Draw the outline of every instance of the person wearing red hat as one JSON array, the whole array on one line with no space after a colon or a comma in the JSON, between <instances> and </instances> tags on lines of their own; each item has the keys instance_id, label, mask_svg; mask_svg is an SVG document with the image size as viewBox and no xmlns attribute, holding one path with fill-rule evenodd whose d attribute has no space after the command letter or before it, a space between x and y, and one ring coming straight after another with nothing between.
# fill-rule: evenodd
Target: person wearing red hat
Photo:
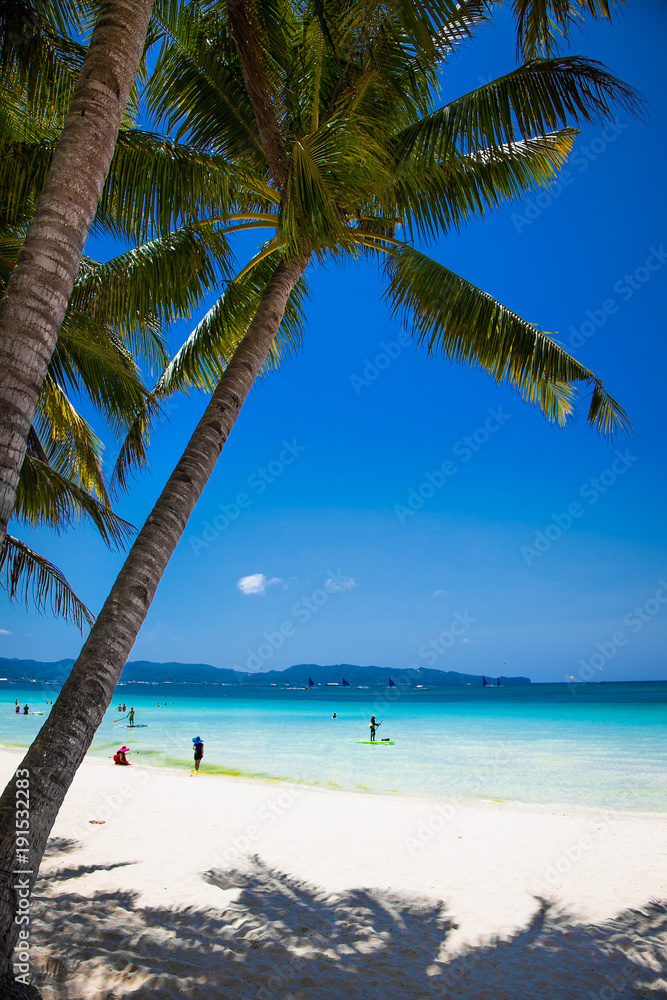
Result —
<instances>
[{"instance_id":1,"label":"person wearing red hat","mask_svg":"<svg viewBox=\"0 0 667 1000\"><path fill-rule=\"evenodd\" d=\"M130 763L127 759L126 754L130 752L130 748L126 746L122 746L113 757L114 763L118 765L125 765L130 766Z\"/></svg>"}]
</instances>

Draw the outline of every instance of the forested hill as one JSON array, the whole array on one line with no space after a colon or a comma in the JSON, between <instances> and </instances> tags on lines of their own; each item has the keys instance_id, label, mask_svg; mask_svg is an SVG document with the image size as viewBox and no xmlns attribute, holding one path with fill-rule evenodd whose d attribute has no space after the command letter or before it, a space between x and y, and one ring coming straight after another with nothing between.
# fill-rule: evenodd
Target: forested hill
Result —
<instances>
[{"instance_id":1,"label":"forested hill","mask_svg":"<svg viewBox=\"0 0 667 1000\"><path fill-rule=\"evenodd\" d=\"M269 686L267 685L303 687L307 685L310 677L316 685L342 684L344 678L352 687L365 686L387 686L391 680L400 687L467 685L483 685L482 676L424 668L418 670L344 664L325 666L314 664L294 665L282 671L268 671L257 673L247 673L205 664L155 663L148 661L131 661L126 664L120 681L127 683L158 683L163 682L182 683ZM51 662L19 659L0 658L0 680L64 682L75 661L68 659ZM531 679L525 677L505 677L501 675L500 684L529 684ZM496 675L486 674L488 683L495 683L498 679Z\"/></svg>"}]
</instances>

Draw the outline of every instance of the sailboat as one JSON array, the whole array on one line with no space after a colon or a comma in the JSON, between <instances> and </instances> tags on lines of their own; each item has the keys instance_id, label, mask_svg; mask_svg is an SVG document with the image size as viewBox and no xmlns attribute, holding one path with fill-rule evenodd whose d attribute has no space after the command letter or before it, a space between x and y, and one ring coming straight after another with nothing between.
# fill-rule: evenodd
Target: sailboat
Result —
<instances>
[{"instance_id":1,"label":"sailboat","mask_svg":"<svg viewBox=\"0 0 667 1000\"><path fill-rule=\"evenodd\" d=\"M390 677L388 681L388 687L396 687L396 685Z\"/></svg>"},{"instance_id":2,"label":"sailboat","mask_svg":"<svg viewBox=\"0 0 667 1000\"><path fill-rule=\"evenodd\" d=\"M342 686L345 687L350 686L349 682L344 678L342 678Z\"/></svg>"},{"instance_id":3,"label":"sailboat","mask_svg":"<svg viewBox=\"0 0 667 1000\"><path fill-rule=\"evenodd\" d=\"M484 687L488 686L488 683L485 677L486 676L483 676L482 681L482 686Z\"/></svg>"},{"instance_id":4,"label":"sailboat","mask_svg":"<svg viewBox=\"0 0 667 1000\"><path fill-rule=\"evenodd\" d=\"M497 686L501 686L501 683L499 678L497 678Z\"/></svg>"},{"instance_id":5,"label":"sailboat","mask_svg":"<svg viewBox=\"0 0 667 1000\"><path fill-rule=\"evenodd\" d=\"M309 689L314 686L315 686L315 682L313 680L309 675L308 677L308 681L307 685L304 686L304 689Z\"/></svg>"}]
</instances>

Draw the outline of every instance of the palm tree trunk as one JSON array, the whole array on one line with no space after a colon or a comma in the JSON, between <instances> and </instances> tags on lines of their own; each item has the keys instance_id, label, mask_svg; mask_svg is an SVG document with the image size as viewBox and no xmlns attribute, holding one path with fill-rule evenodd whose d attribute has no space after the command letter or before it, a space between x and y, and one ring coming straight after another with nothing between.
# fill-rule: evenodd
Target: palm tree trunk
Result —
<instances>
[{"instance_id":1,"label":"palm tree trunk","mask_svg":"<svg viewBox=\"0 0 667 1000\"><path fill-rule=\"evenodd\" d=\"M19 475L39 394L55 345L83 251L109 169L119 129L143 51L153 0L103 0L65 124L24 244L0 306L0 550L14 506Z\"/></svg>"},{"instance_id":2,"label":"palm tree trunk","mask_svg":"<svg viewBox=\"0 0 667 1000\"><path fill-rule=\"evenodd\" d=\"M305 269L306 261L279 265L267 285L254 318L226 370L200 422L139 535L50 714L16 773L0 798L0 979L8 973L19 928L13 921L19 902L15 889L17 882L16 839L17 781L29 780L30 812L29 849L24 862L30 887L34 882L51 828L67 791L103 717L130 652L146 616L160 580L213 469L281 323L288 297Z\"/></svg>"}]
</instances>

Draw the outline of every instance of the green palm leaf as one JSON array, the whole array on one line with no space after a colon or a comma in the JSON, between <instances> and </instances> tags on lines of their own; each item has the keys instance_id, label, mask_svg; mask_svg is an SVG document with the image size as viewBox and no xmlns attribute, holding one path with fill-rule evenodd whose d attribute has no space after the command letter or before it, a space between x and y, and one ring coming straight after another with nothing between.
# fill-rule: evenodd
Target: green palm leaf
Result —
<instances>
[{"instance_id":1,"label":"green palm leaf","mask_svg":"<svg viewBox=\"0 0 667 1000\"><path fill-rule=\"evenodd\" d=\"M241 205L248 210L264 210L268 205L264 190L249 185L247 174L220 156L206 153L189 146L137 129L126 128L120 131L109 173L98 205L95 228L127 239L143 241L206 217L214 207L219 214L221 206ZM30 139L22 137L19 123L14 122L0 130L0 220L13 226L30 218L50 166L57 137L40 133Z\"/></svg>"},{"instance_id":2,"label":"green palm leaf","mask_svg":"<svg viewBox=\"0 0 667 1000\"><path fill-rule=\"evenodd\" d=\"M47 377L40 393L36 418L28 445L30 453L44 461L52 468L107 504L109 502L101 469L103 446L88 423L77 411L60 386L52 378ZM40 443L37 449L35 439Z\"/></svg>"},{"instance_id":3,"label":"green palm leaf","mask_svg":"<svg viewBox=\"0 0 667 1000\"><path fill-rule=\"evenodd\" d=\"M486 210L498 208L504 201L516 198L537 187L546 187L555 180L561 167L573 147L578 131L568 128L557 132L470 153L464 156L450 156L443 165L435 163L426 172L417 158L405 162L395 179L396 213L409 234L427 238L460 226L474 216L483 216Z\"/></svg>"},{"instance_id":4,"label":"green palm leaf","mask_svg":"<svg viewBox=\"0 0 667 1000\"><path fill-rule=\"evenodd\" d=\"M232 257L226 235L220 228L205 223L197 226L187 226L132 249L103 264L84 257L70 302L70 308L84 314L93 321L108 324L122 341L126 341L135 353L141 351L147 361L159 361L162 369L166 360L161 339L153 340L156 330L171 322L189 318L204 296L218 281L229 277ZM146 348L152 348L149 358L146 354Z\"/></svg>"},{"instance_id":5,"label":"green palm leaf","mask_svg":"<svg viewBox=\"0 0 667 1000\"><path fill-rule=\"evenodd\" d=\"M280 257L278 252L264 258L231 283L198 324L166 368L130 429L120 451L111 480L113 489L127 489L132 472L146 464L146 448L149 434L160 411L158 402L178 391L197 390L212 393L224 372L228 362L245 333L255 313L263 290L270 278ZM305 324L304 301L308 294L306 282L303 276L295 287L288 301L282 321L262 373L276 369L301 346Z\"/></svg>"},{"instance_id":6,"label":"green palm leaf","mask_svg":"<svg viewBox=\"0 0 667 1000\"><path fill-rule=\"evenodd\" d=\"M56 348L50 362L48 377L54 379L68 392L85 392L91 402L105 418L115 436L123 435L143 404L148 391L141 381L136 364L131 355L108 327L70 310L66 315L60 330Z\"/></svg>"},{"instance_id":7,"label":"green palm leaf","mask_svg":"<svg viewBox=\"0 0 667 1000\"><path fill-rule=\"evenodd\" d=\"M221 206L232 205L236 197L249 207L261 202L256 193L249 197L242 191L243 172L228 163L225 158L136 128L120 131L109 174L98 207L96 226L124 237L143 241L157 235L166 235L174 228L201 220L211 213L212 205L219 212Z\"/></svg>"},{"instance_id":8,"label":"green palm leaf","mask_svg":"<svg viewBox=\"0 0 667 1000\"><path fill-rule=\"evenodd\" d=\"M22 466L14 515L18 519L33 526L47 526L59 532L82 520L91 520L107 545L124 546L135 530L131 524L117 516L108 505L98 500L75 482L49 466L45 461L28 452Z\"/></svg>"},{"instance_id":9,"label":"green palm leaf","mask_svg":"<svg viewBox=\"0 0 667 1000\"><path fill-rule=\"evenodd\" d=\"M428 163L443 162L458 152L473 153L482 147L496 148L523 138L550 133L573 122L595 122L611 117L613 105L633 114L641 107L641 98L635 90L612 75L598 62L575 56L533 61L445 106L405 129L395 137L398 162L409 156L421 156Z\"/></svg>"},{"instance_id":10,"label":"green palm leaf","mask_svg":"<svg viewBox=\"0 0 667 1000\"><path fill-rule=\"evenodd\" d=\"M540 406L547 419L562 424L573 408L573 383L585 382L593 391L587 420L601 433L609 434L630 429L626 412L608 394L599 380L546 335L492 298L442 265L411 248L394 251L388 261L387 270L390 283L387 295L394 309L413 330L419 344L424 344L430 353L436 352L455 361L482 368L498 383L505 382L516 388L525 399Z\"/></svg>"},{"instance_id":11,"label":"green palm leaf","mask_svg":"<svg viewBox=\"0 0 667 1000\"><path fill-rule=\"evenodd\" d=\"M541 55L550 55L557 49L560 42L564 42L574 26L583 26L583 15L587 14L593 18L603 18L611 20L613 12L624 0L617 3L612 0L513 0L513 7L517 28L519 50L525 59L531 59Z\"/></svg>"},{"instance_id":12,"label":"green palm leaf","mask_svg":"<svg viewBox=\"0 0 667 1000\"><path fill-rule=\"evenodd\" d=\"M52 563L31 549L23 542L8 535L0 555L0 585L6 588L11 603L21 599L27 606L32 602L40 613L44 613L49 603L53 613L68 622L72 622L83 632L85 623L92 627L95 617L73 591L61 571ZM1 577L4 572L4 581Z\"/></svg>"},{"instance_id":13,"label":"green palm leaf","mask_svg":"<svg viewBox=\"0 0 667 1000\"><path fill-rule=\"evenodd\" d=\"M0 69L3 85L0 89L0 105L16 99L32 115L43 119L56 117L63 122L85 54L85 48L70 35L81 27L82 13L91 6L72 3L29 3L24 0L5 0L0 7Z\"/></svg>"},{"instance_id":14,"label":"green palm leaf","mask_svg":"<svg viewBox=\"0 0 667 1000\"><path fill-rule=\"evenodd\" d=\"M192 4L180 8L175 18L173 3L157 1L153 11L154 22L163 25L164 40L154 73L146 91L147 109L156 121L179 139L186 137L194 146L214 152L262 171L266 166L251 102L244 86L236 50L228 30L225 5L212 3L205 8Z\"/></svg>"}]
</instances>

